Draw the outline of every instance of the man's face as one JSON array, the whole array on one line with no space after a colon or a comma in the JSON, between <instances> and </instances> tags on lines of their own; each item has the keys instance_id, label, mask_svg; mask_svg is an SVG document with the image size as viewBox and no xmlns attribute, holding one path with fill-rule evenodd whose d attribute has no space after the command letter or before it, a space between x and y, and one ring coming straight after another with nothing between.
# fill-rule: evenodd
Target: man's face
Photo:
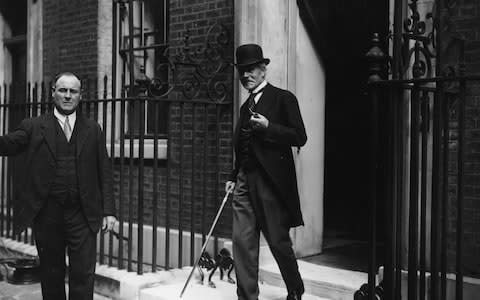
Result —
<instances>
[{"instance_id":1,"label":"man's face","mask_svg":"<svg viewBox=\"0 0 480 300\"><path fill-rule=\"evenodd\" d=\"M70 75L65 75L60 77L57 81L55 85L54 91L52 93L54 103L58 111L63 114L68 115L74 112L78 105L81 99L80 92L81 84L78 78L74 76Z\"/></svg>"},{"instance_id":2,"label":"man's face","mask_svg":"<svg viewBox=\"0 0 480 300\"><path fill-rule=\"evenodd\" d=\"M253 91L258 85L264 81L265 77L265 69L258 65L254 65L250 66L244 67L239 67L238 70L240 78L240 81L244 88L250 91Z\"/></svg>"}]
</instances>

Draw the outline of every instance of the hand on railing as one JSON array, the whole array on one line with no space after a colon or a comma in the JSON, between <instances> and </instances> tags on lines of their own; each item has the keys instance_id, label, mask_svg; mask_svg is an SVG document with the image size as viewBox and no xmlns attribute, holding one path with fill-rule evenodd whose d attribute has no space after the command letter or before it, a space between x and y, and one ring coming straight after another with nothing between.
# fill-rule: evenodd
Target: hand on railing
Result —
<instances>
[{"instance_id":1,"label":"hand on railing","mask_svg":"<svg viewBox=\"0 0 480 300\"><path fill-rule=\"evenodd\" d=\"M113 230L108 231L104 230L102 230L102 234L104 234L108 232L109 232L119 240L129 241L129 238L125 236L121 236L119 233L112 229Z\"/></svg>"},{"instance_id":2,"label":"hand on railing","mask_svg":"<svg viewBox=\"0 0 480 300\"><path fill-rule=\"evenodd\" d=\"M104 218L103 216L102 227L102 231L106 232L111 231L113 230L114 226L117 221L116 217L114 216L105 216Z\"/></svg>"}]
</instances>

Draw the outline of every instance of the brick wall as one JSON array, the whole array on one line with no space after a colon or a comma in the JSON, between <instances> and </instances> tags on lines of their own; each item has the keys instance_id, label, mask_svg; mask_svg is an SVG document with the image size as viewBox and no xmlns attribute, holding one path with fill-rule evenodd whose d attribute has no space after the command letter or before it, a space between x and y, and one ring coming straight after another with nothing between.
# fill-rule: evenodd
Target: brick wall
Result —
<instances>
[{"instance_id":1,"label":"brick wall","mask_svg":"<svg viewBox=\"0 0 480 300\"><path fill-rule=\"evenodd\" d=\"M44 53L43 58L43 74L44 78L48 83L58 72L67 71L73 72L82 77L93 77L97 76L98 52L97 42L98 18L98 0L44 0L43 5L43 49Z\"/></svg>"},{"instance_id":2,"label":"brick wall","mask_svg":"<svg viewBox=\"0 0 480 300\"><path fill-rule=\"evenodd\" d=\"M480 277L480 232L480 82L468 82L467 87L466 110L466 129L465 138L466 146L465 169L464 180L465 184L464 195L464 233L463 237L464 247L464 268L466 276ZM454 8L449 11L452 24L455 32L465 39L466 74L480 74L480 1L458 1ZM457 188L455 178L449 178L449 205L448 214L449 242L448 246L449 268L453 273L455 267L456 229L457 200L456 196ZM457 153L456 140L451 143L451 159L455 159ZM456 163L452 160L450 166L450 173L455 172L457 168ZM452 127L458 127L454 120ZM453 134L455 139L457 134Z\"/></svg>"}]
</instances>

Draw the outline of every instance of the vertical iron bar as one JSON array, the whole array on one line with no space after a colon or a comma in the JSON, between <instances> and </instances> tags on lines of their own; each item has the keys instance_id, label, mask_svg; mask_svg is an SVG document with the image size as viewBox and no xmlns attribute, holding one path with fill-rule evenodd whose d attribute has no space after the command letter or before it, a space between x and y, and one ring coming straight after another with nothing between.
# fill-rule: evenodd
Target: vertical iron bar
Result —
<instances>
[{"instance_id":1,"label":"vertical iron bar","mask_svg":"<svg viewBox=\"0 0 480 300\"><path fill-rule=\"evenodd\" d=\"M120 100L120 150L119 191L119 214L118 218L119 226L119 236L122 237L124 236L124 199L125 189L124 185L125 179L124 175L125 165L125 124L126 108L125 101L124 76L122 76ZM123 270L124 266L124 241L120 238L118 242L118 268ZM114 98L113 97L115 103L118 101ZM111 80L116 81L116 78ZM131 236L128 237L131 239Z\"/></svg>"},{"instance_id":2,"label":"vertical iron bar","mask_svg":"<svg viewBox=\"0 0 480 300\"><path fill-rule=\"evenodd\" d=\"M447 228L448 222L447 218L448 200L448 185L449 169L448 165L449 159L449 135L450 131L449 116L449 105L450 99L448 96L442 104L443 112L442 110L443 118L443 145L442 143L443 152L442 171L443 169L442 188L442 197L441 236L441 287L440 300L446 300L447 282L447 277L446 279L447 271Z\"/></svg>"},{"instance_id":3,"label":"vertical iron bar","mask_svg":"<svg viewBox=\"0 0 480 300\"><path fill-rule=\"evenodd\" d=\"M99 264L105 264L105 239L104 234L100 234L99 237ZM105 141L106 141L107 133L106 127L107 128L105 121L105 117L103 121L104 122L102 128L105 137Z\"/></svg>"},{"instance_id":4,"label":"vertical iron bar","mask_svg":"<svg viewBox=\"0 0 480 300\"><path fill-rule=\"evenodd\" d=\"M201 226L202 236L202 244L206 243L205 242L206 234L206 210L207 188L207 178L208 172L207 174L208 167L207 163L208 143L208 104L204 104L204 124L203 129L204 127L203 150L203 186L202 209L202 222Z\"/></svg>"},{"instance_id":5,"label":"vertical iron bar","mask_svg":"<svg viewBox=\"0 0 480 300\"><path fill-rule=\"evenodd\" d=\"M133 4L134 0L128 0L128 32L129 44L128 59L129 69L128 67L129 75L129 81L128 96L130 97L134 96L133 93L133 88L135 83L134 68L134 62L135 58L134 53L134 6Z\"/></svg>"},{"instance_id":6,"label":"vertical iron bar","mask_svg":"<svg viewBox=\"0 0 480 300\"><path fill-rule=\"evenodd\" d=\"M180 147L179 184L178 221L178 266L179 268L183 267L183 260L182 262L183 254L183 226L182 222L183 208L183 198L184 194L183 187L183 175L184 163L183 159L184 149L184 104L183 100L180 104Z\"/></svg>"},{"instance_id":7,"label":"vertical iron bar","mask_svg":"<svg viewBox=\"0 0 480 300\"><path fill-rule=\"evenodd\" d=\"M420 222L420 278L419 285L420 299L425 300L426 284L426 227L427 195L427 172L428 150L428 131L429 123L429 101L428 92L424 91L421 100L422 109L421 116L421 142L422 140L421 149L421 187L420 191L421 197Z\"/></svg>"},{"instance_id":8,"label":"vertical iron bar","mask_svg":"<svg viewBox=\"0 0 480 300\"><path fill-rule=\"evenodd\" d=\"M195 169L196 171L195 162L195 157L196 153L195 144L196 122L196 106L194 102L192 105L192 143L191 166L191 195L190 202L191 200L190 211L190 225L191 223L190 232L190 264L193 266L195 263L195 201Z\"/></svg>"},{"instance_id":9,"label":"vertical iron bar","mask_svg":"<svg viewBox=\"0 0 480 300\"><path fill-rule=\"evenodd\" d=\"M151 103L153 103L154 113L154 134L153 138L154 146L153 151L154 155L153 160L153 194L152 205L153 209L152 216L153 220L152 221L152 272L155 273L157 268L157 232L158 224L157 220L158 200L158 185L160 181L158 179L158 126L159 116L158 112L159 106L159 101L151 100Z\"/></svg>"},{"instance_id":10,"label":"vertical iron bar","mask_svg":"<svg viewBox=\"0 0 480 300\"><path fill-rule=\"evenodd\" d=\"M444 95L444 87L443 82L436 82L436 92L434 96L434 105L433 112L434 116L433 125L433 130L432 187L432 196L431 249L431 299L440 299L439 288L440 254L442 252L440 243L441 225L439 222L445 222L441 219L442 209L441 203L442 201L442 171L444 176L447 174L446 169L442 168L442 105L445 100ZM437 28L444 28L443 25L444 20L441 16L443 9L443 1L438 1L435 5L436 9L434 12L437 22ZM443 49L442 34L437 34L435 41L438 49ZM442 55L436 55L436 66L442 66ZM436 67L436 76L439 77L442 75L442 67Z\"/></svg>"},{"instance_id":11,"label":"vertical iron bar","mask_svg":"<svg viewBox=\"0 0 480 300\"><path fill-rule=\"evenodd\" d=\"M417 275L418 243L418 185L419 147L419 92L417 84L415 83L411 96L411 131L410 135L411 139L410 146L410 184L409 207L409 239L408 262L408 300L416 300L418 296L417 281L418 277Z\"/></svg>"},{"instance_id":12,"label":"vertical iron bar","mask_svg":"<svg viewBox=\"0 0 480 300\"><path fill-rule=\"evenodd\" d=\"M394 21L393 28L394 26L393 43L393 54L392 75L393 79L402 79L402 68L401 64L402 58L401 59L402 44L403 14L403 1L396 0L394 6Z\"/></svg>"},{"instance_id":13,"label":"vertical iron bar","mask_svg":"<svg viewBox=\"0 0 480 300\"><path fill-rule=\"evenodd\" d=\"M129 228L129 238L128 267L128 271L132 271L133 232L133 183L133 176L134 170L133 166L134 156L134 142L133 144L134 134L133 122L134 116L134 109L135 101L130 99L129 104L129 115L128 119L129 123L129 139L130 143L129 172ZM128 36L129 40L128 63L129 78L128 95L129 97L133 97L134 85L134 52L133 48L134 46L134 19L133 12L134 14L133 0L128 0Z\"/></svg>"},{"instance_id":14,"label":"vertical iron bar","mask_svg":"<svg viewBox=\"0 0 480 300\"><path fill-rule=\"evenodd\" d=\"M437 81L437 90L434 95L433 114L433 154L432 163L433 161L432 170L432 202L431 213L432 217L431 228L431 299L438 299L439 296L438 291L438 274L439 268L438 264L439 260L439 249L438 251L439 243L439 225L441 210L440 212L441 182L441 131L441 106L442 100L443 84Z\"/></svg>"},{"instance_id":15,"label":"vertical iron bar","mask_svg":"<svg viewBox=\"0 0 480 300\"><path fill-rule=\"evenodd\" d=\"M100 78L96 77L94 79L94 97L92 98L93 106L93 116L96 122L97 121L98 122L100 116L99 115L98 106L99 108L100 91L99 93L98 84L99 79ZM106 86L104 86L104 95L106 96L102 97L105 99L107 98L106 95ZM106 77L106 76L105 74L104 81L105 83ZM102 130L106 131L106 127Z\"/></svg>"},{"instance_id":16,"label":"vertical iron bar","mask_svg":"<svg viewBox=\"0 0 480 300\"><path fill-rule=\"evenodd\" d=\"M133 271L132 267L133 243L133 204L134 200L133 195L133 191L134 163L134 130L133 126L134 122L134 108L135 102L133 99L129 99L128 108L129 112L128 117L129 146L129 183L128 214L128 234L129 238L128 243L128 271Z\"/></svg>"},{"instance_id":17,"label":"vertical iron bar","mask_svg":"<svg viewBox=\"0 0 480 300\"><path fill-rule=\"evenodd\" d=\"M116 0L112 0L112 51L111 55L112 59L111 86L111 107L116 106L117 102L116 100L117 90L117 51L118 41L117 39L119 35L118 26L118 4ZM118 241L118 254L117 269L123 269L123 241L120 237ZM119 198L119 213L118 217L119 227L119 236L123 237L122 201L123 193L120 193ZM113 252L113 240L110 234L109 261L109 265L112 266ZM111 152L112 168L112 176L114 176L115 169L114 165L115 161L113 152ZM122 180L119 181L119 189L123 192ZM120 153L120 161L123 168L123 157ZM117 118L112 114L112 125ZM102 109L106 110L108 106L105 102ZM123 177L121 167L120 177ZM111 137L111 143L115 142ZM124 132L120 132L121 137Z\"/></svg>"},{"instance_id":18,"label":"vertical iron bar","mask_svg":"<svg viewBox=\"0 0 480 300\"><path fill-rule=\"evenodd\" d=\"M216 175L214 185L215 205L217 211L220 207L221 201L219 194L220 172L219 166L220 148L220 106L217 104L215 104L216 112L216 128L215 139L216 143L215 147L216 147L215 173ZM215 258L218 253L218 234L214 234L214 252Z\"/></svg>"},{"instance_id":19,"label":"vertical iron bar","mask_svg":"<svg viewBox=\"0 0 480 300\"><path fill-rule=\"evenodd\" d=\"M8 238L13 237L10 235L11 225L11 204L10 206L11 198L11 192L12 194L11 187L12 182L11 180L11 176L13 160L11 158L7 158L7 172L6 203L7 217L6 215L7 222L6 227L6 237ZM16 110L14 100L12 93L12 87L11 83L8 87L8 91L7 93L9 100L10 108L9 113L9 124L8 129L13 128Z\"/></svg>"},{"instance_id":20,"label":"vertical iron bar","mask_svg":"<svg viewBox=\"0 0 480 300\"><path fill-rule=\"evenodd\" d=\"M32 87L30 82L28 82L27 85L27 93L26 100L27 98L27 103L31 102L32 96L31 98L31 94L32 90L31 92ZM28 115L28 111L27 110L26 115ZM33 112L32 115L33 117Z\"/></svg>"},{"instance_id":21,"label":"vertical iron bar","mask_svg":"<svg viewBox=\"0 0 480 300\"><path fill-rule=\"evenodd\" d=\"M397 179L396 192L397 197L396 222L396 245L397 253L396 251L395 278L395 290L394 299L401 300L402 282L402 255L403 243L402 239L403 217L404 185L403 171L404 165L404 134L403 136L404 128L404 103L403 98L404 94L401 86L396 93L397 97L395 100L397 107L397 118L396 125L397 129L395 134L397 141L395 148L397 149L397 153L395 161L397 169L396 172Z\"/></svg>"},{"instance_id":22,"label":"vertical iron bar","mask_svg":"<svg viewBox=\"0 0 480 300\"><path fill-rule=\"evenodd\" d=\"M165 268L167 271L170 267L170 182L171 162L171 158L170 156L172 144L172 137L170 128L172 120L172 111L174 111L175 106L172 102L168 102L168 112L166 128L167 136L167 151L166 155L167 159L166 178L166 197L165 212L166 210L165 217Z\"/></svg>"},{"instance_id":23,"label":"vertical iron bar","mask_svg":"<svg viewBox=\"0 0 480 300\"><path fill-rule=\"evenodd\" d=\"M117 93L117 88L116 84L117 78L117 55L118 48L117 50L118 42L117 38L118 30L118 5L117 0L112 0L112 62L111 85L111 98L115 100Z\"/></svg>"},{"instance_id":24,"label":"vertical iron bar","mask_svg":"<svg viewBox=\"0 0 480 300\"><path fill-rule=\"evenodd\" d=\"M137 257L138 265L137 274L142 276L143 272L143 240L144 208L144 153L145 131L145 112L146 98L142 95L139 100L139 120L140 124L139 135L139 153L138 162L139 166L138 175L138 218L137 216L138 230Z\"/></svg>"},{"instance_id":25,"label":"vertical iron bar","mask_svg":"<svg viewBox=\"0 0 480 300\"><path fill-rule=\"evenodd\" d=\"M385 220L386 226L385 247L384 251L385 255L384 282L385 293L386 293L388 299L393 299L393 294L394 284L393 280L394 276L395 240L396 231L395 230L396 224L395 220L396 212L396 197L395 188L396 182L395 159L388 159L388 157L396 157L396 144L394 131L396 122L395 104L392 100L392 93L394 89L390 88L388 89L389 97L389 101L385 103L387 110L387 114L388 118L387 122L386 151L382 158L385 160L385 177L386 187L384 192L386 196L385 199Z\"/></svg>"},{"instance_id":26,"label":"vertical iron bar","mask_svg":"<svg viewBox=\"0 0 480 300\"><path fill-rule=\"evenodd\" d=\"M458 141L457 164L457 232L456 266L456 300L463 300L463 241L464 226L463 222L464 206L464 178L465 138L465 117L466 95L466 83L465 79L460 79L459 85L458 118L459 129L458 130ZM462 63L460 75L463 75L464 66ZM463 48L460 53L464 53Z\"/></svg>"},{"instance_id":27,"label":"vertical iron bar","mask_svg":"<svg viewBox=\"0 0 480 300\"><path fill-rule=\"evenodd\" d=\"M370 213L371 216L370 221L370 232L369 247L370 251L368 279L368 294L370 300L374 300L376 280L376 244L377 236L376 234L377 228L376 224L377 220L377 180L378 158L377 151L379 134L378 131L378 86L371 86L372 111L371 122L372 137L371 146L371 155L372 167L370 171L371 183L372 181L370 193L371 194Z\"/></svg>"},{"instance_id":28,"label":"vertical iron bar","mask_svg":"<svg viewBox=\"0 0 480 300\"><path fill-rule=\"evenodd\" d=\"M46 91L45 87L45 83L46 82L42 81L41 86L41 91L40 108L40 114L43 114L46 110L46 93L49 93L50 90Z\"/></svg>"},{"instance_id":29,"label":"vertical iron bar","mask_svg":"<svg viewBox=\"0 0 480 300\"><path fill-rule=\"evenodd\" d=\"M111 115L111 120L110 124L111 129L110 140L110 158L112 174L111 175L112 177L111 182L114 183L115 157L115 133L116 117L115 110L116 104L114 100L108 101L108 78L106 74L103 78L103 95L102 110L103 114L102 116L103 124L103 128L106 136L106 131L108 123L107 112L109 101L112 108ZM108 265L111 266L113 265L113 236L110 232L108 236L109 240L108 245L109 245L108 254ZM95 114L97 116L98 111L97 107ZM120 243L123 241L119 240L117 241ZM98 102L96 100L96 105Z\"/></svg>"},{"instance_id":30,"label":"vertical iron bar","mask_svg":"<svg viewBox=\"0 0 480 300\"><path fill-rule=\"evenodd\" d=\"M378 156L379 130L379 87L375 82L380 81L384 63L385 55L380 47L380 41L378 33L374 33L371 41L372 45L366 56L370 63L369 71L370 75L368 79L368 90L371 102L371 118L370 129L372 133L371 142L371 153L370 160L371 164L370 173L370 178L371 182L370 189L370 194L371 198L370 205L370 225L369 250L368 281L368 300L375 300L376 271L377 265L376 261L377 233L377 173L380 161Z\"/></svg>"},{"instance_id":31,"label":"vertical iron bar","mask_svg":"<svg viewBox=\"0 0 480 300\"><path fill-rule=\"evenodd\" d=\"M140 28L139 39L139 46L145 46L144 29L144 0L140 0L139 19ZM146 74L147 70L147 63L146 65L147 57L147 51L145 50L143 50L143 66Z\"/></svg>"}]
</instances>

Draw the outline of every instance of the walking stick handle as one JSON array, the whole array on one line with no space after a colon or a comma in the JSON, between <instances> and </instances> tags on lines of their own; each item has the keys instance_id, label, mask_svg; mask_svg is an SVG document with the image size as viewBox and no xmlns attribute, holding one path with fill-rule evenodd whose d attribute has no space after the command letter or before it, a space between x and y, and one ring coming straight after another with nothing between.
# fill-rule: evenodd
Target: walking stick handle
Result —
<instances>
[{"instance_id":1,"label":"walking stick handle","mask_svg":"<svg viewBox=\"0 0 480 300\"><path fill-rule=\"evenodd\" d=\"M202 247L200 254L187 279L180 294L181 299L190 281L192 276L200 261L201 257L207 246L210 238L216 225L225 205L228 199L228 197L231 192L231 190L227 190L225 196L222 201L221 205L217 213L213 223L209 231L205 241Z\"/></svg>"}]
</instances>

